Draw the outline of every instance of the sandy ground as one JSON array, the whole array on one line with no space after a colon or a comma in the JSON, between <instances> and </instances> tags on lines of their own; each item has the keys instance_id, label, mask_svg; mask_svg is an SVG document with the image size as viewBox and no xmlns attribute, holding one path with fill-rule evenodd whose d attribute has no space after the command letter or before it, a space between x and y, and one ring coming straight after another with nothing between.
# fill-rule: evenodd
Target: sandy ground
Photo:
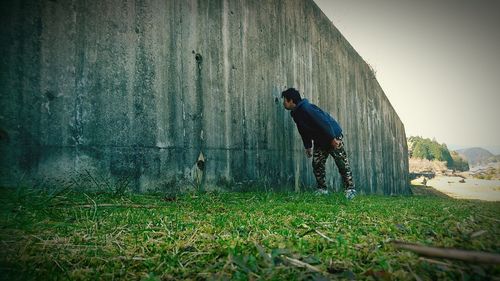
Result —
<instances>
[{"instance_id":1,"label":"sandy ground","mask_svg":"<svg viewBox=\"0 0 500 281\"><path fill-rule=\"evenodd\" d=\"M469 179L465 179L465 183L460 183L461 178L459 177L438 176L427 181L427 186L430 186L443 193L451 197L459 199L476 199L488 201L500 201L500 180L491 180ZM414 184L419 184L417 179L411 183Z\"/></svg>"}]
</instances>

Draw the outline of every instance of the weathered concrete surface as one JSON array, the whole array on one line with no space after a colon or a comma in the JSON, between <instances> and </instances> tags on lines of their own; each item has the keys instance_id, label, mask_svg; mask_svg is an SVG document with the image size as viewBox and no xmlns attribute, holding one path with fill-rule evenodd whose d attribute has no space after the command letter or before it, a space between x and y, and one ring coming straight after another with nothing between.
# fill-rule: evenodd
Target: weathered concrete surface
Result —
<instances>
[{"instance_id":1,"label":"weathered concrete surface","mask_svg":"<svg viewBox=\"0 0 500 281\"><path fill-rule=\"evenodd\" d=\"M299 135L288 113L282 108L280 94L287 87L296 87L309 99L335 116L343 126L357 186L366 193L394 194L407 193L408 165L404 127L367 65L312 0L265 0L261 1L213 0L170 1L162 0L12 1L1 1L0 80L0 184L13 186L23 175L27 178L70 178L82 173L98 175L111 181L128 177L136 191L171 185L174 179L193 180L193 170L201 151L205 158L203 180L206 184L252 181L300 186L314 184L310 159L305 158ZM337 172L328 171L328 182L335 188L340 188L340 179ZM330 158L327 169L336 169Z\"/></svg>"}]
</instances>

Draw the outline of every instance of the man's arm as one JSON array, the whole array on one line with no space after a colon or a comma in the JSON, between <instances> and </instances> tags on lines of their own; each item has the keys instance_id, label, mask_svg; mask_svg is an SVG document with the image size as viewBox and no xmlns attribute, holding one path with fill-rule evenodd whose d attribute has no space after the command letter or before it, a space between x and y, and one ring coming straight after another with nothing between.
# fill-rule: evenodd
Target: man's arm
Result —
<instances>
[{"instance_id":1,"label":"man's arm","mask_svg":"<svg viewBox=\"0 0 500 281\"><path fill-rule=\"evenodd\" d=\"M312 148L312 139L311 137L301 126L297 125L297 128L302 139L304 147L306 150Z\"/></svg>"}]
</instances>

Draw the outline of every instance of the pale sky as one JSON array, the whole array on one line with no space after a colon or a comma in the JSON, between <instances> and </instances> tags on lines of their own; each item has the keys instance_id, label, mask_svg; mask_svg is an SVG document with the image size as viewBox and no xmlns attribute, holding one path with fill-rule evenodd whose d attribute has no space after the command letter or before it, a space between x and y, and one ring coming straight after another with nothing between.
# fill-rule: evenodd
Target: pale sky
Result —
<instances>
[{"instance_id":1,"label":"pale sky","mask_svg":"<svg viewBox=\"0 0 500 281\"><path fill-rule=\"evenodd\" d=\"M377 79L405 126L407 136L418 135L448 144L451 148L479 146L500 151L500 0L314 0L366 62L375 69Z\"/></svg>"}]
</instances>

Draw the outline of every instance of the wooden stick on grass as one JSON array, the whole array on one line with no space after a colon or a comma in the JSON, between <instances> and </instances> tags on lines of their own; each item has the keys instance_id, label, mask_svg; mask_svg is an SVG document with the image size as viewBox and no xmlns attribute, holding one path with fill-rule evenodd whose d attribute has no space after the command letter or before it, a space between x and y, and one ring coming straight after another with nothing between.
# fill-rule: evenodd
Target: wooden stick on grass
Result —
<instances>
[{"instance_id":1,"label":"wooden stick on grass","mask_svg":"<svg viewBox=\"0 0 500 281\"><path fill-rule=\"evenodd\" d=\"M333 239L327 236L316 229L314 231L320 236L327 240L327 241L331 242L335 242Z\"/></svg>"},{"instance_id":2,"label":"wooden stick on grass","mask_svg":"<svg viewBox=\"0 0 500 281\"><path fill-rule=\"evenodd\" d=\"M399 241L392 241L392 244L397 248L408 250L425 256L452 259L465 261L470 262L485 263L500 264L500 256L499 254L483 252L479 251L472 251L456 249L448 248L441 248L425 246Z\"/></svg>"},{"instance_id":3,"label":"wooden stick on grass","mask_svg":"<svg viewBox=\"0 0 500 281\"><path fill-rule=\"evenodd\" d=\"M325 274L324 273L324 272L318 268L309 264L296 259L285 256L282 257L291 264L298 267L306 268L312 271Z\"/></svg>"}]
</instances>

